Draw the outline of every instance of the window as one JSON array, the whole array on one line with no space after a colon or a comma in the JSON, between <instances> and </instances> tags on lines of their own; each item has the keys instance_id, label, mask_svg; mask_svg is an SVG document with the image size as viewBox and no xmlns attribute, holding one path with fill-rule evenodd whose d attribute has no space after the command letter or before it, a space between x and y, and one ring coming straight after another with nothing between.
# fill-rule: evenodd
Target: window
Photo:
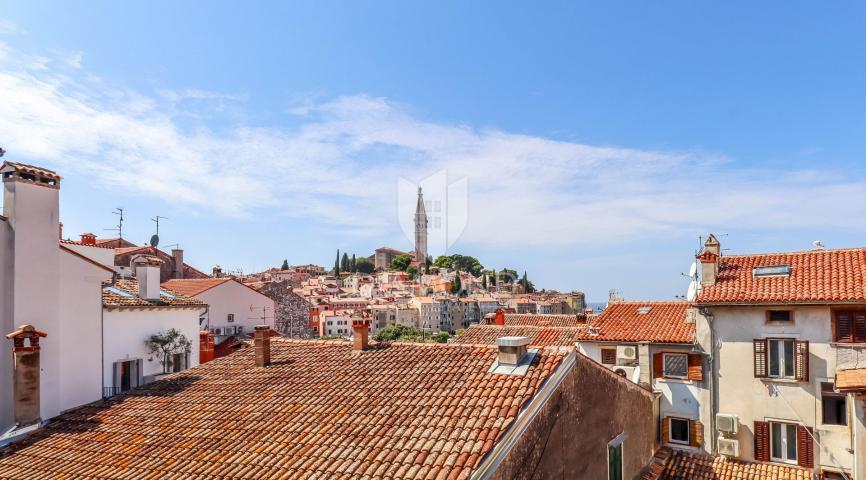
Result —
<instances>
[{"instance_id":1,"label":"window","mask_svg":"<svg viewBox=\"0 0 866 480\"><path fill-rule=\"evenodd\" d=\"M792 322L792 312L788 310L771 310L767 312L767 322L783 322L788 323Z\"/></svg>"},{"instance_id":2,"label":"window","mask_svg":"<svg viewBox=\"0 0 866 480\"><path fill-rule=\"evenodd\" d=\"M614 365L616 362L616 348L601 348L601 360L602 364L607 365Z\"/></svg>"},{"instance_id":3,"label":"window","mask_svg":"<svg viewBox=\"0 0 866 480\"><path fill-rule=\"evenodd\" d=\"M690 429L690 421L686 419L670 417L669 438L669 442L674 443L689 445L690 441L689 433Z\"/></svg>"},{"instance_id":4,"label":"window","mask_svg":"<svg viewBox=\"0 0 866 480\"><path fill-rule=\"evenodd\" d=\"M142 384L142 362L139 358L135 360L123 361L114 362L114 393L115 393L135 388Z\"/></svg>"},{"instance_id":5,"label":"window","mask_svg":"<svg viewBox=\"0 0 866 480\"><path fill-rule=\"evenodd\" d=\"M768 341L769 352L768 357L769 370L768 375L775 378L794 378L794 340L781 340L773 339Z\"/></svg>"},{"instance_id":6,"label":"window","mask_svg":"<svg viewBox=\"0 0 866 480\"><path fill-rule=\"evenodd\" d=\"M608 444L608 480L623 480L623 462L622 455L623 443L624 437L621 435Z\"/></svg>"},{"instance_id":7,"label":"window","mask_svg":"<svg viewBox=\"0 0 866 480\"><path fill-rule=\"evenodd\" d=\"M847 425L847 406L845 394L835 392L833 383L825 382L821 382L822 418L822 423L826 425Z\"/></svg>"},{"instance_id":8,"label":"window","mask_svg":"<svg viewBox=\"0 0 866 480\"><path fill-rule=\"evenodd\" d=\"M170 358L170 372L173 373L181 372L187 368L188 359L188 355L185 353L173 353Z\"/></svg>"},{"instance_id":9,"label":"window","mask_svg":"<svg viewBox=\"0 0 866 480\"><path fill-rule=\"evenodd\" d=\"M834 316L833 333L834 342L847 343L866 343L866 311L836 311Z\"/></svg>"},{"instance_id":10,"label":"window","mask_svg":"<svg viewBox=\"0 0 866 480\"><path fill-rule=\"evenodd\" d=\"M770 456L772 461L787 463L797 463L798 454L797 443L797 425L775 422L770 422Z\"/></svg>"},{"instance_id":11,"label":"window","mask_svg":"<svg viewBox=\"0 0 866 480\"><path fill-rule=\"evenodd\" d=\"M664 367L664 377L669 378L673 378L684 379L688 378L688 355L686 354L665 353L663 357Z\"/></svg>"},{"instance_id":12,"label":"window","mask_svg":"<svg viewBox=\"0 0 866 480\"><path fill-rule=\"evenodd\" d=\"M231 314L227 314L227 322L232 323L234 322L234 314L230 313Z\"/></svg>"}]
</instances>

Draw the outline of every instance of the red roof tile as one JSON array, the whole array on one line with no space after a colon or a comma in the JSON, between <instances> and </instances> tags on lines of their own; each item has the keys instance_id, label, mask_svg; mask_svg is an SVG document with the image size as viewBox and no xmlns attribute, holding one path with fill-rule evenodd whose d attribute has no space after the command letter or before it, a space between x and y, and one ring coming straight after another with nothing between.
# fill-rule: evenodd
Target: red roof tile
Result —
<instances>
[{"instance_id":1,"label":"red roof tile","mask_svg":"<svg viewBox=\"0 0 866 480\"><path fill-rule=\"evenodd\" d=\"M531 338L530 345L538 347L557 346L574 346L585 326L577 327L555 327L482 325L478 324L473 324L460 335L453 339L452 343L471 345L474 344L495 345L496 338L508 336L525 336Z\"/></svg>"},{"instance_id":2,"label":"red roof tile","mask_svg":"<svg viewBox=\"0 0 866 480\"><path fill-rule=\"evenodd\" d=\"M171 279L162 283L162 287L167 290L191 297L198 295L212 288L232 280L230 277L223 277L221 278L187 279Z\"/></svg>"},{"instance_id":3,"label":"red roof tile","mask_svg":"<svg viewBox=\"0 0 866 480\"><path fill-rule=\"evenodd\" d=\"M527 314L505 313L505 325L510 326L536 326L545 327L549 326L556 327L574 327L586 325L586 317L582 315L546 314Z\"/></svg>"},{"instance_id":4,"label":"red roof tile","mask_svg":"<svg viewBox=\"0 0 866 480\"><path fill-rule=\"evenodd\" d=\"M696 304L710 304L801 303L838 303L866 301L866 248L855 249L815 250L802 252L723 256L720 260L720 268L716 284L704 287L697 297ZM754 277L753 272L754 267L790 265L791 275L760 277Z\"/></svg>"},{"instance_id":5,"label":"red roof tile","mask_svg":"<svg viewBox=\"0 0 866 480\"><path fill-rule=\"evenodd\" d=\"M487 372L497 356L494 347L392 343L358 353L346 342L271 339L272 365L261 369L254 366L254 349L249 348L120 395L64 413L27 438L0 451L0 478L247 478L326 478L330 479L369 478L467 478L567 354L561 350L543 349L525 376L494 375Z\"/></svg>"},{"instance_id":6,"label":"red roof tile","mask_svg":"<svg viewBox=\"0 0 866 480\"><path fill-rule=\"evenodd\" d=\"M169 308L179 308L206 307L207 304L197 299L188 297L180 294L167 295L162 291L159 300L147 300L140 297L138 291L138 282L134 279L122 279L111 283L104 283L102 292L103 306L110 308L142 308L146 307Z\"/></svg>"},{"instance_id":7,"label":"red roof tile","mask_svg":"<svg viewBox=\"0 0 866 480\"><path fill-rule=\"evenodd\" d=\"M812 470L795 466L755 462L750 462L718 456L713 456L701 453L689 452L663 447L658 451L642 477L642 480L812 480Z\"/></svg>"},{"instance_id":8,"label":"red roof tile","mask_svg":"<svg viewBox=\"0 0 866 480\"><path fill-rule=\"evenodd\" d=\"M608 341L666 343L692 343L695 339L695 323L687 323L687 314L690 304L684 301L612 301L592 322L592 330L597 331L598 335L593 335L591 330L587 329L582 335L581 341Z\"/></svg>"}]
</instances>

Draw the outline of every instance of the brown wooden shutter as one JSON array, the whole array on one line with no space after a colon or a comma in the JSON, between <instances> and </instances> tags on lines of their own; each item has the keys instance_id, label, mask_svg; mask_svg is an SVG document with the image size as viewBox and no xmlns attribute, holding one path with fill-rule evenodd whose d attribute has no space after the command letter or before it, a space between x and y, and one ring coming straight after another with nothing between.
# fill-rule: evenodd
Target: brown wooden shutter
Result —
<instances>
[{"instance_id":1,"label":"brown wooden shutter","mask_svg":"<svg viewBox=\"0 0 866 480\"><path fill-rule=\"evenodd\" d=\"M695 421L690 421L690 446L701 448L702 446L703 434L703 430L701 422L697 420L693 420Z\"/></svg>"},{"instance_id":2,"label":"brown wooden shutter","mask_svg":"<svg viewBox=\"0 0 866 480\"><path fill-rule=\"evenodd\" d=\"M663 378L663 353L655 353L653 356L653 378Z\"/></svg>"},{"instance_id":3,"label":"brown wooden shutter","mask_svg":"<svg viewBox=\"0 0 866 480\"><path fill-rule=\"evenodd\" d=\"M661 443L665 444L670 442L670 418L666 417L662 420Z\"/></svg>"},{"instance_id":4,"label":"brown wooden shutter","mask_svg":"<svg viewBox=\"0 0 866 480\"><path fill-rule=\"evenodd\" d=\"M757 461L769 461L770 455L769 423L761 421L754 421L754 456Z\"/></svg>"},{"instance_id":5,"label":"brown wooden shutter","mask_svg":"<svg viewBox=\"0 0 866 480\"><path fill-rule=\"evenodd\" d=\"M794 340L795 366L795 378L800 381L809 381L809 341L798 341Z\"/></svg>"},{"instance_id":6,"label":"brown wooden shutter","mask_svg":"<svg viewBox=\"0 0 866 480\"><path fill-rule=\"evenodd\" d=\"M766 339L753 339L754 359L754 374L755 378L765 378L768 376L767 369L767 343Z\"/></svg>"},{"instance_id":7,"label":"brown wooden shutter","mask_svg":"<svg viewBox=\"0 0 866 480\"><path fill-rule=\"evenodd\" d=\"M814 464L813 445L812 428L799 425L797 427L797 447L798 463L801 467L808 468L813 468Z\"/></svg>"},{"instance_id":8,"label":"brown wooden shutter","mask_svg":"<svg viewBox=\"0 0 866 480\"><path fill-rule=\"evenodd\" d=\"M866 312L859 311L857 312L853 312L852 314L854 329L854 342L859 343L866 343Z\"/></svg>"},{"instance_id":9,"label":"brown wooden shutter","mask_svg":"<svg viewBox=\"0 0 866 480\"><path fill-rule=\"evenodd\" d=\"M703 361L702 355L698 354L688 354L688 379L695 381L702 381L703 377L702 373Z\"/></svg>"},{"instance_id":10,"label":"brown wooden shutter","mask_svg":"<svg viewBox=\"0 0 866 480\"><path fill-rule=\"evenodd\" d=\"M616 349L610 348L602 348L601 351L601 356L602 364L609 365L616 365Z\"/></svg>"},{"instance_id":11,"label":"brown wooden shutter","mask_svg":"<svg viewBox=\"0 0 866 480\"><path fill-rule=\"evenodd\" d=\"M851 312L841 312L836 312L836 317L835 328L834 341L839 342L853 342L853 329Z\"/></svg>"}]
</instances>

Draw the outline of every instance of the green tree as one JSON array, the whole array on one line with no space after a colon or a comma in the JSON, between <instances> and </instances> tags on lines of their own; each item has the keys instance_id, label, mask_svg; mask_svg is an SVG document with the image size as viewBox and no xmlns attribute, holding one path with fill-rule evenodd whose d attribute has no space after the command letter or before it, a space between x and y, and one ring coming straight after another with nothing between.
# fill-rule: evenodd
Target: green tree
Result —
<instances>
[{"instance_id":1,"label":"green tree","mask_svg":"<svg viewBox=\"0 0 866 480\"><path fill-rule=\"evenodd\" d=\"M434 263L434 265L441 268L458 269L469 272L474 276L480 275L483 269L483 265L474 257L457 254L454 254L449 256L439 256Z\"/></svg>"},{"instance_id":2,"label":"green tree","mask_svg":"<svg viewBox=\"0 0 866 480\"><path fill-rule=\"evenodd\" d=\"M340 271L343 272L349 272L350 268L350 261L348 255L344 251L340 265Z\"/></svg>"},{"instance_id":3,"label":"green tree","mask_svg":"<svg viewBox=\"0 0 866 480\"><path fill-rule=\"evenodd\" d=\"M419 274L418 269L414 266L409 266L406 270L406 272L409 276L413 280L418 278Z\"/></svg>"},{"instance_id":4,"label":"green tree","mask_svg":"<svg viewBox=\"0 0 866 480\"><path fill-rule=\"evenodd\" d=\"M432 257L428 256L425 260L424 267L424 271L425 275L430 273L430 268L433 264Z\"/></svg>"},{"instance_id":5,"label":"green tree","mask_svg":"<svg viewBox=\"0 0 866 480\"><path fill-rule=\"evenodd\" d=\"M409 255L399 255L393 258L389 266L390 270L401 271L407 271L408 268L412 261L412 257Z\"/></svg>"},{"instance_id":6,"label":"green tree","mask_svg":"<svg viewBox=\"0 0 866 480\"><path fill-rule=\"evenodd\" d=\"M350 263L350 270L352 273L356 272L356 257L354 253L353 252Z\"/></svg>"},{"instance_id":7,"label":"green tree","mask_svg":"<svg viewBox=\"0 0 866 480\"><path fill-rule=\"evenodd\" d=\"M373 273L375 268L374 263L368 259L364 257L359 257L356 262L355 266L355 270L358 272L368 274Z\"/></svg>"},{"instance_id":8,"label":"green tree","mask_svg":"<svg viewBox=\"0 0 866 480\"><path fill-rule=\"evenodd\" d=\"M336 259L335 262L333 272L335 276L339 276L340 270L340 251L341 250L337 249Z\"/></svg>"},{"instance_id":9,"label":"green tree","mask_svg":"<svg viewBox=\"0 0 866 480\"><path fill-rule=\"evenodd\" d=\"M283 263L282 261L281 270L284 271L289 270L289 265L287 259L284 259Z\"/></svg>"},{"instance_id":10,"label":"green tree","mask_svg":"<svg viewBox=\"0 0 866 480\"><path fill-rule=\"evenodd\" d=\"M488 275L485 271L482 276L482 286L484 290L487 290L488 286L487 277L488 279Z\"/></svg>"},{"instance_id":11,"label":"green tree","mask_svg":"<svg viewBox=\"0 0 866 480\"><path fill-rule=\"evenodd\" d=\"M506 268L504 268L498 273L497 280L504 284L513 284L519 277L516 271Z\"/></svg>"},{"instance_id":12,"label":"green tree","mask_svg":"<svg viewBox=\"0 0 866 480\"><path fill-rule=\"evenodd\" d=\"M436 333L431 336L431 340L436 343L447 343L449 338L450 338L450 334L447 332L441 332L441 331Z\"/></svg>"},{"instance_id":13,"label":"green tree","mask_svg":"<svg viewBox=\"0 0 866 480\"><path fill-rule=\"evenodd\" d=\"M172 370L172 359L175 354L183 353L188 355L191 351L192 344L190 340L177 329L171 328L165 332L152 335L145 343L151 353L155 355L163 366L163 373L170 373Z\"/></svg>"},{"instance_id":14,"label":"green tree","mask_svg":"<svg viewBox=\"0 0 866 480\"><path fill-rule=\"evenodd\" d=\"M451 293L456 295L460 293L462 289L461 281L460 272L458 269L456 272L455 278L451 285Z\"/></svg>"}]
</instances>

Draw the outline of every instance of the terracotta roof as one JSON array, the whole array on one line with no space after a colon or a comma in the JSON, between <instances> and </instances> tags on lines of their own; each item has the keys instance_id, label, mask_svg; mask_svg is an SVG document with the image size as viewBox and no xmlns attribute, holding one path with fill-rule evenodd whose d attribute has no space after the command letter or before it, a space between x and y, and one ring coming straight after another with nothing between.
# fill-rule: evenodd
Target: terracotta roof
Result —
<instances>
[{"instance_id":1,"label":"terracotta roof","mask_svg":"<svg viewBox=\"0 0 866 480\"><path fill-rule=\"evenodd\" d=\"M78 241L67 239L62 239L61 238L60 243L64 244L84 246L95 248L96 248L110 249L111 248L103 245L95 244L97 245L89 245L85 244L80 241Z\"/></svg>"},{"instance_id":2,"label":"terracotta roof","mask_svg":"<svg viewBox=\"0 0 866 480\"><path fill-rule=\"evenodd\" d=\"M586 320L584 316L553 314L513 314L507 313L505 316L505 325L514 326L544 326L567 327L574 327L586 325Z\"/></svg>"},{"instance_id":3,"label":"terracotta roof","mask_svg":"<svg viewBox=\"0 0 866 480\"><path fill-rule=\"evenodd\" d=\"M812 470L796 466L746 461L694 452L689 452L663 447L658 451L642 477L642 480L812 480Z\"/></svg>"},{"instance_id":4,"label":"terracotta roof","mask_svg":"<svg viewBox=\"0 0 866 480\"><path fill-rule=\"evenodd\" d=\"M692 343L695 339L695 323L687 323L686 311L690 308L690 304L684 301L612 301L592 322L593 330L597 329L598 335L592 335L589 329L583 334L581 341L606 341L672 343Z\"/></svg>"},{"instance_id":5,"label":"terracotta roof","mask_svg":"<svg viewBox=\"0 0 866 480\"><path fill-rule=\"evenodd\" d=\"M567 353L558 349L541 349L525 376L494 375L487 372L497 356L495 347L395 343L378 345L364 352L354 351L348 342L291 340L272 338L270 367L255 368L252 347L96 403L65 412L27 438L6 448L0 459L0 478L98 477L103 479L160 478L298 478L345 479L353 478L464 479L478 466Z\"/></svg>"},{"instance_id":6,"label":"terracotta roof","mask_svg":"<svg viewBox=\"0 0 866 480\"><path fill-rule=\"evenodd\" d=\"M712 304L797 303L838 303L866 301L866 248L818 250L800 252L726 256L721 257L719 274L715 285L707 286L698 294L696 304ZM789 265L791 269L790 275L755 277L752 272L755 267Z\"/></svg>"},{"instance_id":7,"label":"terracotta roof","mask_svg":"<svg viewBox=\"0 0 866 480\"><path fill-rule=\"evenodd\" d=\"M464 330L462 334L453 339L451 343L464 344L476 344L495 345L495 340L500 337L511 336L522 336L531 337L530 345L539 347L556 346L575 346L575 342L580 338L583 327L547 327L525 326L507 326L473 324Z\"/></svg>"},{"instance_id":8,"label":"terracotta roof","mask_svg":"<svg viewBox=\"0 0 866 480\"><path fill-rule=\"evenodd\" d=\"M181 294L189 297L193 297L217 286L232 280L230 277L224 277L220 278L190 279L171 279L162 283L162 287L167 290Z\"/></svg>"},{"instance_id":9,"label":"terracotta roof","mask_svg":"<svg viewBox=\"0 0 866 480\"><path fill-rule=\"evenodd\" d=\"M835 384L835 388L839 390L866 390L866 369L860 368L862 369L841 370L836 372Z\"/></svg>"},{"instance_id":10,"label":"terracotta roof","mask_svg":"<svg viewBox=\"0 0 866 480\"><path fill-rule=\"evenodd\" d=\"M36 174L49 177L61 178L56 172L42 167L30 165L21 163L6 161L0 166L0 168L10 167L16 171L22 171Z\"/></svg>"},{"instance_id":11,"label":"terracotta roof","mask_svg":"<svg viewBox=\"0 0 866 480\"><path fill-rule=\"evenodd\" d=\"M207 304L197 299L179 295L168 296L161 292L160 300L146 300L139 297L138 292L138 282L134 279L123 279L118 280L113 283L104 282L102 292L103 306L111 308L140 308L144 307L175 308L206 307ZM113 291L113 288L126 293L124 294Z\"/></svg>"}]
</instances>

